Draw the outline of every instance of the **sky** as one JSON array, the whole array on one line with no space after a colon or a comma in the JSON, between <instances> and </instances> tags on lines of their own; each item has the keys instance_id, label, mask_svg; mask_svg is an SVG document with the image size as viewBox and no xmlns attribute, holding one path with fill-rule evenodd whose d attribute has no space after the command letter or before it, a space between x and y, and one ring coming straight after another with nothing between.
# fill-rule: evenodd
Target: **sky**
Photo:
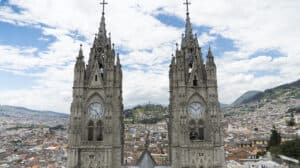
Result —
<instances>
[{"instance_id":1,"label":"sky","mask_svg":"<svg viewBox=\"0 0 300 168\"><path fill-rule=\"evenodd\" d=\"M73 71L75 60L78 54L80 44L83 44L84 55L87 61L94 34L98 32L102 8L99 0L0 0L0 104L21 106L39 110L48 110L69 113L72 96ZM217 64L219 98L220 102L229 104L246 91L253 90L263 90L300 79L300 17L299 13L300 1L294 0L190 0L192 4L190 8L190 15L194 33L197 33L204 57L210 44ZM123 95L125 108L129 108L139 104L151 103L168 104L169 88L168 74L171 57L176 48L176 43L180 43L181 35L184 31L185 17L185 7L182 0L107 0L108 4L105 11L107 28L119 53L123 69Z\"/></svg>"}]
</instances>

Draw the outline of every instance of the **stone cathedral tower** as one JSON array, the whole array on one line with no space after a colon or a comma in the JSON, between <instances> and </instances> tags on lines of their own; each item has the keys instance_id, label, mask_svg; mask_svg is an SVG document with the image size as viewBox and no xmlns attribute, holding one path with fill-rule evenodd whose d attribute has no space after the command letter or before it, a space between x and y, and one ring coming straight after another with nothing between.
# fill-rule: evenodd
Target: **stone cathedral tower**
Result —
<instances>
[{"instance_id":1,"label":"stone cathedral tower","mask_svg":"<svg viewBox=\"0 0 300 168\"><path fill-rule=\"evenodd\" d=\"M205 64L202 55L201 48L198 43L197 36L193 34L188 8L189 2L184 3L187 5L187 10L185 32L183 36L182 36L181 47L177 47L176 54L172 59L169 72L170 84L170 103L169 107L170 117L169 127L170 145L170 159L173 168L208 168L225 167L225 161L223 139L223 131L221 123L223 116L221 112L218 97L217 84L216 67L211 49L209 48L207 55L206 62Z\"/></svg>"},{"instance_id":2,"label":"stone cathedral tower","mask_svg":"<svg viewBox=\"0 0 300 168\"><path fill-rule=\"evenodd\" d=\"M123 119L122 113L123 109L122 98L122 71L120 61L118 56L116 57L114 46L111 42L111 37L107 35L105 24L104 10L105 0L102 4L103 8L102 16L99 31L94 40L93 46L90 50L89 60L87 66L85 63L82 49L80 48L79 54L77 58L74 70L73 97L73 101L71 105L71 111L69 133L68 164L68 168L120 168L121 166L123 156Z\"/></svg>"}]
</instances>

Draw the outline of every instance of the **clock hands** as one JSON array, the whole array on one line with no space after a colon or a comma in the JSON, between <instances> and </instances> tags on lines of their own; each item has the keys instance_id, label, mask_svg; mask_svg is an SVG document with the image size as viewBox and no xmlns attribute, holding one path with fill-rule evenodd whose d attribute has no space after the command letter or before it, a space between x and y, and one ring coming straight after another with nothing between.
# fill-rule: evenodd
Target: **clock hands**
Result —
<instances>
[{"instance_id":1,"label":"clock hands","mask_svg":"<svg viewBox=\"0 0 300 168\"><path fill-rule=\"evenodd\" d=\"M194 102L190 104L188 110L188 111L190 114L192 118L202 118L204 110L204 108L201 104L197 102Z\"/></svg>"},{"instance_id":2,"label":"clock hands","mask_svg":"<svg viewBox=\"0 0 300 168\"><path fill-rule=\"evenodd\" d=\"M98 103L94 103L90 104L90 105L88 109L89 117L94 120L100 119L102 118L104 114L104 110L102 104Z\"/></svg>"}]
</instances>

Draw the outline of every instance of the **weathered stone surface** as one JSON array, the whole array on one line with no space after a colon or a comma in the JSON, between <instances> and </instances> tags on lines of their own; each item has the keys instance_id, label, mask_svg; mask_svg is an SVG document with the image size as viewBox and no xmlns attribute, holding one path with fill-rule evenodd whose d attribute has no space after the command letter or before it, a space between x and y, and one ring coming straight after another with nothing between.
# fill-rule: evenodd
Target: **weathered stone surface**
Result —
<instances>
[{"instance_id":1,"label":"weathered stone surface","mask_svg":"<svg viewBox=\"0 0 300 168\"><path fill-rule=\"evenodd\" d=\"M146 152L142 155L137 166L122 166L123 156L123 136L124 138L122 91L122 71L120 61L116 54L110 39L106 33L104 12L103 12L100 25L99 32L95 38L94 43L90 51L89 60L86 67L82 50L80 49L74 69L73 100L71 107L71 111L69 131L68 154L68 168L105 168L138 167L147 168L162 167L164 166L157 166L150 153ZM217 81L216 67L211 49L209 49L207 56L206 63L203 61L201 49L198 43L197 36L193 35L189 14L187 11L186 27L185 34L182 38L181 47L176 49L176 54L172 59L169 74L170 85L169 126L169 146L170 166L164 167L183 168L202 168L225 167L222 121L223 117L218 100Z\"/></svg>"},{"instance_id":2,"label":"weathered stone surface","mask_svg":"<svg viewBox=\"0 0 300 168\"><path fill-rule=\"evenodd\" d=\"M91 49L89 59L87 66L85 64L82 50L81 48L77 59L74 71L73 97L73 101L71 105L71 116L69 129L68 158L68 168L80 167L81 168L120 168L123 158L122 151L123 123L123 117L122 113L123 109L122 98L122 73L120 61L118 57L116 58L115 52L110 37L107 37L105 23L104 13L103 13L98 34L95 38L93 46Z\"/></svg>"},{"instance_id":3,"label":"weathered stone surface","mask_svg":"<svg viewBox=\"0 0 300 168\"><path fill-rule=\"evenodd\" d=\"M189 13L187 13L186 26L185 34L182 38L181 47L176 49L176 54L172 59L169 72L170 82L170 103L169 107L170 119L169 125L170 153L170 160L173 168L194 167L200 168L225 167L225 160L223 144L223 131L221 123L223 116L220 110L220 106L218 101L217 82L216 67L213 55L210 48L207 57L207 61L205 64L203 61L201 49L198 43L197 36L192 35L192 27L190 21Z\"/></svg>"}]
</instances>

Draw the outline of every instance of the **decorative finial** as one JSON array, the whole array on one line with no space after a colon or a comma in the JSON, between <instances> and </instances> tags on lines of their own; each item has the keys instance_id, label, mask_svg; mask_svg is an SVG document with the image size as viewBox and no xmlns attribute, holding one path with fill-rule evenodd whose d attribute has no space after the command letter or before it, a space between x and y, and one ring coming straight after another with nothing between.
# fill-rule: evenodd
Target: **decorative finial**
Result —
<instances>
[{"instance_id":1,"label":"decorative finial","mask_svg":"<svg viewBox=\"0 0 300 168\"><path fill-rule=\"evenodd\" d=\"M176 43L176 50L178 50L178 43Z\"/></svg>"},{"instance_id":2,"label":"decorative finial","mask_svg":"<svg viewBox=\"0 0 300 168\"><path fill-rule=\"evenodd\" d=\"M115 44L113 42L112 44L113 50L115 48Z\"/></svg>"},{"instance_id":3,"label":"decorative finial","mask_svg":"<svg viewBox=\"0 0 300 168\"><path fill-rule=\"evenodd\" d=\"M186 5L186 9L187 13L185 14L189 15L189 5L190 5L192 4L188 1L190 0L186 0L186 2L182 4Z\"/></svg>"},{"instance_id":4,"label":"decorative finial","mask_svg":"<svg viewBox=\"0 0 300 168\"><path fill-rule=\"evenodd\" d=\"M78 57L76 58L78 59L82 59L83 58L83 54L82 47L84 45L80 44L80 48Z\"/></svg>"},{"instance_id":5,"label":"decorative finial","mask_svg":"<svg viewBox=\"0 0 300 168\"><path fill-rule=\"evenodd\" d=\"M120 57L118 52L117 55L117 65L120 65Z\"/></svg>"},{"instance_id":6,"label":"decorative finial","mask_svg":"<svg viewBox=\"0 0 300 168\"><path fill-rule=\"evenodd\" d=\"M213 55L211 49L211 45L209 43L209 47L207 57L209 57L209 58L213 57Z\"/></svg>"},{"instance_id":7,"label":"decorative finial","mask_svg":"<svg viewBox=\"0 0 300 168\"><path fill-rule=\"evenodd\" d=\"M105 12L105 5L109 4L106 2L104 1L106 0L104 0L101 2L100 3L102 6L102 13L104 16Z\"/></svg>"}]
</instances>

